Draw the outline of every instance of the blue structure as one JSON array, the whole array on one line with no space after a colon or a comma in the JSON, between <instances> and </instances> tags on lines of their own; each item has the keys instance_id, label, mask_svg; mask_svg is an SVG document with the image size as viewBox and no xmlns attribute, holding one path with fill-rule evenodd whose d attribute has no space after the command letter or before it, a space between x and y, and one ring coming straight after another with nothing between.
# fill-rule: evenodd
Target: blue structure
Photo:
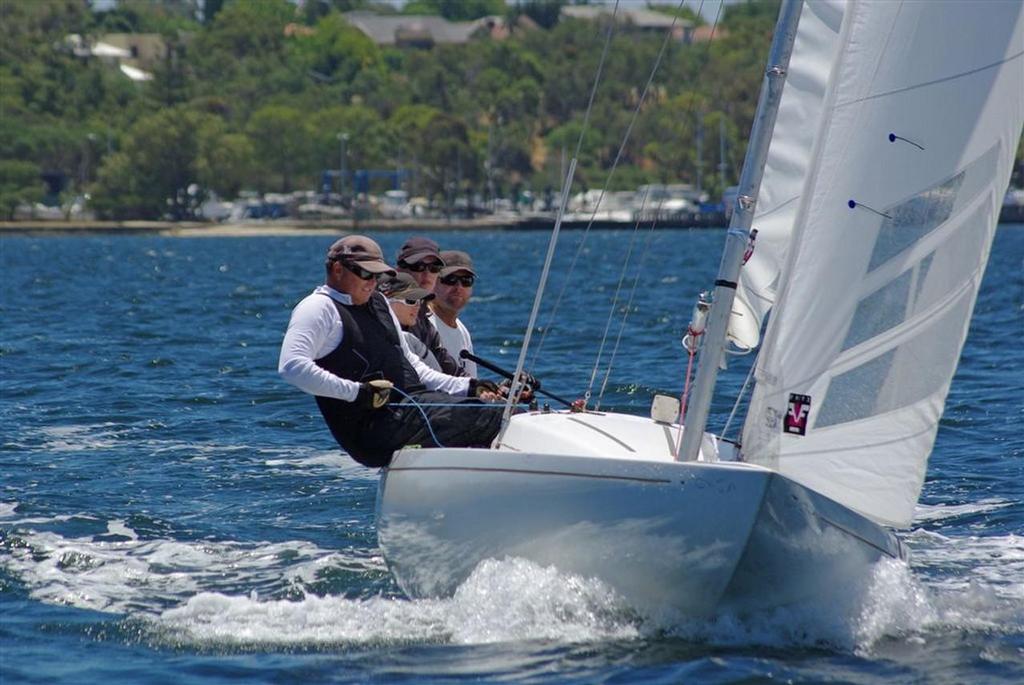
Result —
<instances>
[{"instance_id":1,"label":"blue structure","mask_svg":"<svg viewBox=\"0 0 1024 685\"><path fill-rule=\"evenodd\" d=\"M412 174L406 169L380 170L376 169L370 170L361 169L351 173L345 171L344 176L340 170L328 169L321 172L321 192L330 193L335 186L335 179L339 179L339 188L351 179L352 183L352 193L369 193L371 181L381 179L386 179L393 190L400 189L402 182Z\"/></svg>"}]
</instances>

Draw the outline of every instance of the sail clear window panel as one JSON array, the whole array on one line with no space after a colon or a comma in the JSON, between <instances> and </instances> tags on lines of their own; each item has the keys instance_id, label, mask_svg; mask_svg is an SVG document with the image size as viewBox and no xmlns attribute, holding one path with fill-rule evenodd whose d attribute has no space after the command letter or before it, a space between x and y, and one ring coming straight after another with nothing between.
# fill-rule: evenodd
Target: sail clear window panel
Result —
<instances>
[{"instance_id":1,"label":"sail clear window panel","mask_svg":"<svg viewBox=\"0 0 1024 685\"><path fill-rule=\"evenodd\" d=\"M876 413L876 404L890 372L895 355L895 350L891 350L832 379L814 423L816 429L869 417Z\"/></svg>"},{"instance_id":2,"label":"sail clear window panel","mask_svg":"<svg viewBox=\"0 0 1024 685\"><path fill-rule=\"evenodd\" d=\"M919 269L917 294L912 308L914 315L925 312L957 290L970 280L976 279L982 266L989 237L990 215L994 211L990 203L983 201L965 215L954 220L950 233L930 256L929 261L930 268Z\"/></svg>"},{"instance_id":3,"label":"sail clear window panel","mask_svg":"<svg viewBox=\"0 0 1024 685\"><path fill-rule=\"evenodd\" d=\"M868 272L873 271L903 252L948 220L955 210L968 204L990 185L996 173L1000 147L997 143L959 173L887 209L885 213L890 217L883 220L868 266Z\"/></svg>"},{"instance_id":4,"label":"sail clear window panel","mask_svg":"<svg viewBox=\"0 0 1024 685\"><path fill-rule=\"evenodd\" d=\"M908 302L913 274L913 270L907 270L894 280L861 300L857 307L842 348L845 351L898 325L904 321L908 310Z\"/></svg>"},{"instance_id":5,"label":"sail clear window panel","mask_svg":"<svg viewBox=\"0 0 1024 685\"><path fill-rule=\"evenodd\" d=\"M919 264L918 269L918 273L916 281L915 302L920 300L922 291L925 284L928 280L928 276L935 254L934 252L930 252Z\"/></svg>"},{"instance_id":6,"label":"sail clear window panel","mask_svg":"<svg viewBox=\"0 0 1024 685\"><path fill-rule=\"evenodd\" d=\"M868 271L873 271L920 240L948 219L952 212L958 191L964 176L960 174L937 187L930 188L887 210L889 217L883 221L869 262Z\"/></svg>"},{"instance_id":7,"label":"sail clear window panel","mask_svg":"<svg viewBox=\"0 0 1024 685\"><path fill-rule=\"evenodd\" d=\"M987 213L991 210L985 203L981 203L965 217L948 222L941 229L948 233L940 246L919 261L915 278L914 269L907 269L892 281L864 297L858 304L842 347L844 352L901 324L909 318L923 313L976 276L983 256L982 252L987 242L979 233L988 225Z\"/></svg>"},{"instance_id":8,"label":"sail clear window panel","mask_svg":"<svg viewBox=\"0 0 1024 685\"><path fill-rule=\"evenodd\" d=\"M974 298L975 287L969 287L951 303L951 307L937 319L935 323L908 343L897 348L897 357L888 381L888 385L876 409L877 414L918 403L940 392L944 397L960 354L961 344Z\"/></svg>"},{"instance_id":9,"label":"sail clear window panel","mask_svg":"<svg viewBox=\"0 0 1024 685\"><path fill-rule=\"evenodd\" d=\"M813 423L815 429L863 419L910 405L947 389L952 370L959 356L960 346L976 285L967 288L957 297L920 332L908 340L856 367L832 377Z\"/></svg>"}]
</instances>

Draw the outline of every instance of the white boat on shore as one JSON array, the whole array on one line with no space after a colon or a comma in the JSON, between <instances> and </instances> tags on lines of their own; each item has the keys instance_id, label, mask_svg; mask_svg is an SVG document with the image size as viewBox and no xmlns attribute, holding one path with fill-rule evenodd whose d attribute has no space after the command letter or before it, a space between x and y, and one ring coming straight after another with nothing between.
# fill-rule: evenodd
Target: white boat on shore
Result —
<instances>
[{"instance_id":1,"label":"white boat on shore","mask_svg":"<svg viewBox=\"0 0 1024 685\"><path fill-rule=\"evenodd\" d=\"M822 598L865 579L876 561L905 557L894 530L910 524L986 262L1024 116L1024 9L1019 3L813 2L784 1L713 299L698 306L690 335L701 338L700 367L683 426L674 409L653 408L651 418L593 411L514 414L493 449L408 448L398 453L381 479L377 505L379 544L399 584L412 597L448 596L485 559L520 558L606 583L640 612L701 617L725 610L751 611ZM741 444L723 440L705 430L715 378L728 341L747 349L761 344ZM758 227L756 249L750 259L751 225ZM773 314L761 339L761 322L770 309Z\"/></svg>"}]
</instances>

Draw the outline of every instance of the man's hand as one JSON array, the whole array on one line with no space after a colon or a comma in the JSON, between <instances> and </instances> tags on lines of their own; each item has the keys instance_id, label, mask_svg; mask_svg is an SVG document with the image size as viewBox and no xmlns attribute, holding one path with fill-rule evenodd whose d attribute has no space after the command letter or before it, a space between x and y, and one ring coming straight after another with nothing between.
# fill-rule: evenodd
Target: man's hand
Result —
<instances>
[{"instance_id":1,"label":"man's hand","mask_svg":"<svg viewBox=\"0 0 1024 685\"><path fill-rule=\"evenodd\" d=\"M493 401L499 399L499 387L494 383L487 380L480 380L471 378L469 382L469 387L467 396L479 398L480 399Z\"/></svg>"},{"instance_id":2,"label":"man's hand","mask_svg":"<svg viewBox=\"0 0 1024 685\"><path fill-rule=\"evenodd\" d=\"M372 381L361 383L356 402L365 409L374 410L380 409L387 404L393 384L389 381L385 380L372 380Z\"/></svg>"},{"instance_id":3,"label":"man's hand","mask_svg":"<svg viewBox=\"0 0 1024 685\"><path fill-rule=\"evenodd\" d=\"M515 402L522 403L530 403L534 398L533 388L529 383L521 384L520 392ZM504 380L499 386L499 393L502 398L507 398L511 388L511 380Z\"/></svg>"}]
</instances>

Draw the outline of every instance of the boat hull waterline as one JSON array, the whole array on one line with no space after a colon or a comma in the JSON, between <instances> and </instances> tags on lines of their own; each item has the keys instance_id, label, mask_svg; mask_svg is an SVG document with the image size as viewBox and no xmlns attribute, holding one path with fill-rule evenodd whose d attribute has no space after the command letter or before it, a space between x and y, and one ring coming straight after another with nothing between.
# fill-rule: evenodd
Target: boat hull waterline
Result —
<instances>
[{"instance_id":1,"label":"boat hull waterline","mask_svg":"<svg viewBox=\"0 0 1024 685\"><path fill-rule=\"evenodd\" d=\"M412 598L450 596L483 560L516 558L608 584L631 607L650 616L707 616L726 608L748 611L828 596L835 589L851 586L867 577L870 566L882 557L902 557L900 544L892 533L860 515L768 469L736 462L674 462L664 441L646 460L641 449L626 457L478 449L405 449L382 474L377 502L378 536L381 549L401 589ZM653 421L619 415L586 416L588 423L649 423L652 437L665 427ZM572 432L571 416L561 415L563 421L548 422Z\"/></svg>"}]
</instances>

